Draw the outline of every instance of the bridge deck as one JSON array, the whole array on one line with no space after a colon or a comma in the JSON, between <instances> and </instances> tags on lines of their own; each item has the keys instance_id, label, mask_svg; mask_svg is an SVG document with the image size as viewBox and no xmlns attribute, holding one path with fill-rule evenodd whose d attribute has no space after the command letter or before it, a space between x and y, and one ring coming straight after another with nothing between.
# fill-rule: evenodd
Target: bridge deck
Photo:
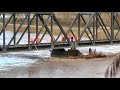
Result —
<instances>
[{"instance_id":1,"label":"bridge deck","mask_svg":"<svg viewBox=\"0 0 120 90\"><path fill-rule=\"evenodd\" d=\"M21 44L22 45L18 44L20 45L10 45L7 50L8 51L13 51L24 50L28 50L28 44L23 44L25 45ZM36 49L37 46L37 49L50 49L51 48L51 44L49 43L42 43L38 45L38 44L32 46L32 49ZM69 44L67 43L55 43L57 44L53 47L56 48L64 48L69 47ZM78 46L89 46L94 44L90 41L80 41L82 42L78 43ZM95 45L106 45L104 44L108 45L106 44L111 44L111 42L107 40L103 40L105 41L97 41L96 40ZM120 40L114 40L113 43L115 44L119 44L120 42ZM2 51L2 47L1 46L0 51ZM6 46L7 48L7 45Z\"/></svg>"}]
</instances>

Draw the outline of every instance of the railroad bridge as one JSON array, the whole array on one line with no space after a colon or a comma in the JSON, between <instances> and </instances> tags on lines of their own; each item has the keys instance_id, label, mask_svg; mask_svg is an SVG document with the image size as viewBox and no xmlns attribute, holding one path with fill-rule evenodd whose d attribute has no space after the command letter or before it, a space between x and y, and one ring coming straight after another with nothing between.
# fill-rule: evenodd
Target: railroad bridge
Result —
<instances>
[{"instance_id":1,"label":"railroad bridge","mask_svg":"<svg viewBox=\"0 0 120 90\"><path fill-rule=\"evenodd\" d=\"M70 38L67 36L72 36L77 38L77 40L76 42L78 46L87 45L107 44L119 43L120 41L120 33L119 35L120 30L120 26L119 19L120 21L119 12L107 12L106 15L108 15L109 19L110 26L107 26L107 24L104 19L106 18L101 15L105 12L77 12L69 26L63 26L60 21L57 17L54 12L11 12L5 13L7 12L1 12L0 15L1 15L0 22L0 51L5 52L5 51L14 50L31 50L37 48L41 48L39 49L46 48L50 48L69 47L70 45ZM44 39L47 34L47 42L43 42L43 38ZM12 33L10 36L7 29L11 29L10 33ZM24 36L27 40L26 39L25 43L20 43L24 40ZM34 38L32 35L33 33L30 31L34 31ZM63 43L62 38L66 39L65 40ZM55 35L54 32L55 32L59 33ZM103 34L104 38L100 38L98 37L102 37ZM39 36L41 37L39 38L41 39L37 40ZM21 15L24 17L19 17ZM34 30L33 28L34 25ZM9 18L8 16L9 14ZM86 18L87 16L87 20Z\"/></svg>"}]
</instances>

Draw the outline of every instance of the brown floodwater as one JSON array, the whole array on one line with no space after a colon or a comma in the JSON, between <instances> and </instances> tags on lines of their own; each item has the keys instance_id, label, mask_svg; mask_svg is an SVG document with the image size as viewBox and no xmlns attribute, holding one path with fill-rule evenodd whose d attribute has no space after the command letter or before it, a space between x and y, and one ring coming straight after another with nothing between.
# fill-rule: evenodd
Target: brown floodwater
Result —
<instances>
[{"instance_id":1,"label":"brown floodwater","mask_svg":"<svg viewBox=\"0 0 120 90\"><path fill-rule=\"evenodd\" d=\"M17 67L7 71L1 71L0 74L0 78L104 78L104 74L106 70L106 69L111 62L112 64L113 59L111 58L101 58L91 59L93 60L89 59L88 60L84 59L69 59L65 58L67 59L59 58L48 58L44 59L40 58L40 59L35 62L36 63L29 65L31 66L25 67Z\"/></svg>"}]
</instances>

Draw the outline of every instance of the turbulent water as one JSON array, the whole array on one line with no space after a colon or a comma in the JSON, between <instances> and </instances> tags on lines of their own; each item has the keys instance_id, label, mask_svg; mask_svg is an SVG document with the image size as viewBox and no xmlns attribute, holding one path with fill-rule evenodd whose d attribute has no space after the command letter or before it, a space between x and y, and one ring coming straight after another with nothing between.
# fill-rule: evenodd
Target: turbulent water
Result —
<instances>
[{"instance_id":1,"label":"turbulent water","mask_svg":"<svg viewBox=\"0 0 120 90\"><path fill-rule=\"evenodd\" d=\"M2 54L0 57L0 70L4 70L9 68L5 68L8 67L10 65L15 66L13 65L17 66L15 65L19 66L22 65L26 65L27 63L31 63L35 62L31 59L25 58L20 57L20 58L15 56L11 57L5 56L7 57L2 57ZM17 52L12 52L12 54L19 55L17 54L31 55L29 56L35 55L41 57L50 57L50 53L49 50L41 50L37 51L31 51L27 52L29 51ZM6 46L10 41L10 40L13 36L13 32L9 31L7 31L5 32L6 36L5 38L7 39L5 40ZM25 34L21 40L19 44L27 44L28 42L28 33L25 33ZM47 43L51 42L51 38L50 35L46 34L42 41L42 43L45 42L43 43ZM17 42L22 34L22 32L18 32L20 33L17 33L16 38L16 40ZM0 45L3 45L3 36L1 33L0 40ZM35 38L36 36L36 34L30 34L31 38ZM62 41L61 40L63 36L61 35L59 39L58 40L58 41ZM43 34L38 35L41 37ZM22 61L25 61L25 64L23 64L24 62ZM55 38L58 36L54 36ZM10 43L13 44L13 43L14 42ZM7 63L8 61L9 63L10 64ZM87 38L82 38L85 39Z\"/></svg>"},{"instance_id":2,"label":"turbulent water","mask_svg":"<svg viewBox=\"0 0 120 90\"><path fill-rule=\"evenodd\" d=\"M49 50L41 50L39 51L31 51L27 52L29 51L18 52L14 52L6 53L7 55L3 54L0 55L0 71L3 70L1 71L5 70L9 70L11 68L18 67L22 66L21 67L28 65L29 64L35 63L33 62L37 61L29 58L26 58L18 57L19 54L24 54L24 56L27 55L31 56L33 55L41 57L50 57L50 53ZM5 35L6 33L6 38L5 43L8 44L8 43L13 36L13 32L9 31L6 31ZM25 33L25 34L20 43L21 44L27 44L28 40L28 33ZM43 42L50 42L50 37L49 35L45 35L45 36L42 41ZM22 34L20 31L16 36L16 41L19 39ZM0 45L3 45L2 39L3 41L3 36L1 33L0 40ZM31 38L35 38L36 35L35 34L31 34ZM9 55L10 54L13 54L12 58L11 56L6 56ZM42 34L39 35L42 36ZM12 43L13 45L13 42ZM2 56L3 55L5 56Z\"/></svg>"},{"instance_id":3,"label":"turbulent water","mask_svg":"<svg viewBox=\"0 0 120 90\"><path fill-rule=\"evenodd\" d=\"M85 61L81 62L81 64L76 67L75 67L77 63L75 64L70 64L70 66L67 62L67 64L63 63L55 64L57 63L48 64L50 65L41 66L41 70L43 68L45 68L38 73L42 76L41 77L61 77L63 74L63 77L97 77L97 74L100 72L102 72L102 78L106 68L108 67L106 66L112 62L108 60L106 61L97 61L93 62L89 61ZM27 51L13 52L1 53L0 58L0 71L8 71L12 69L12 68L21 67L28 67L37 61L40 57L45 58L50 57L50 51L48 50L36 50L34 51ZM112 54L120 52L120 45L118 44L114 44L116 45L105 45L97 46L81 47L77 47L82 53L87 54L89 49L90 48L94 50L96 49L97 52L102 52L106 54ZM11 37L12 37L13 33L14 32L7 31L6 34L6 45L9 42ZM27 32L20 43L21 44L26 44L28 42L27 39L28 35L27 34ZM43 42L50 42L50 36L48 35L47 34L43 40ZM16 37L17 41L18 39L22 33L18 33ZM0 45L2 45L2 34L0 37ZM35 34L31 34L31 37L35 38ZM33 75L31 76L35 77L39 77L40 76ZM73 72L70 72L70 70L72 70L74 71L74 75ZM32 57L38 57L36 58L30 58ZM78 69L73 69L75 68L80 68ZM96 73L94 74L92 76L92 73ZM66 48L66 50L68 49L70 48ZM87 66L89 67L85 67L85 65ZM61 39L62 38L58 39L61 40ZM81 70L80 71L80 72L77 71ZM71 67L74 66L73 68ZM81 69L84 68L83 70ZM98 65L98 69L97 67ZM103 70L102 68L103 66ZM1 75L0 77L2 77ZM25 57L26 56L28 57ZM87 71L84 71L85 70ZM49 75L50 73L50 76Z\"/></svg>"},{"instance_id":4,"label":"turbulent water","mask_svg":"<svg viewBox=\"0 0 120 90\"><path fill-rule=\"evenodd\" d=\"M3 57L1 55L0 60L0 68L1 72L3 70L8 70L15 67L26 67L33 63L34 63L34 61L30 59L26 58L22 58L14 56L15 57L7 57L9 56Z\"/></svg>"}]
</instances>

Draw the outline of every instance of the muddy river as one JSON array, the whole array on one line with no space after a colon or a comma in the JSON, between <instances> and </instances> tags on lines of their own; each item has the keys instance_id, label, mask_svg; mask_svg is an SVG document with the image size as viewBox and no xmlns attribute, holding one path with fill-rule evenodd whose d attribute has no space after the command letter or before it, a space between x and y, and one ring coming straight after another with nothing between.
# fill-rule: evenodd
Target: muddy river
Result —
<instances>
[{"instance_id":1,"label":"muddy river","mask_svg":"<svg viewBox=\"0 0 120 90\"><path fill-rule=\"evenodd\" d=\"M104 78L104 74L106 70L107 66L111 64L115 57L111 57L96 59L89 60L83 59L74 59L64 58L66 59L60 58L55 58L51 57L49 49L47 50L41 50L27 51L13 52L1 53L0 56L0 78ZM111 54L119 53L120 51L120 45L118 44L114 44L116 45L105 45L97 46L81 47L77 47L79 50L85 54L87 54L89 48L96 49L97 52L102 52L108 55ZM7 38L6 43L9 41L11 36L12 36L12 32L7 31L8 35L5 37ZM20 43L24 43L23 44L27 42L27 34L26 34L23 39ZM46 39L51 39L46 35L43 41L49 41ZM2 34L0 37L0 43L2 46ZM32 34L31 37L35 37L35 34ZM20 32L16 38L20 36L21 34ZM66 50L68 49L67 47Z\"/></svg>"}]
</instances>

